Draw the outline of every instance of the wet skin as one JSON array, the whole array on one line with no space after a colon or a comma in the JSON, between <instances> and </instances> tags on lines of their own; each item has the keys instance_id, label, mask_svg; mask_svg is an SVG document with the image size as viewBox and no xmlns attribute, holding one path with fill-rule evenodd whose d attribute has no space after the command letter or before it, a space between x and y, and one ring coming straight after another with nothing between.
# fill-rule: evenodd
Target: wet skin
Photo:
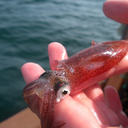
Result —
<instances>
[{"instance_id":1,"label":"wet skin","mask_svg":"<svg viewBox=\"0 0 128 128\"><path fill-rule=\"evenodd\" d=\"M105 90L105 97L99 86L96 84L74 95L70 96L69 96L57 104L56 103L55 110L53 127L57 125L58 122L65 121L66 123L63 127L63 128L67 128L71 127L75 128L82 127L80 128L90 127L94 127L94 126L98 128L103 127L117 126L121 124L124 126L128 126L128 122L127 118L122 111L122 109L119 98L115 90L111 87L107 87ZM22 72L25 80L27 84L38 78L44 71L39 65L32 63L26 63L22 68ZM56 60L62 60L67 58L67 54L65 49L61 44L57 43L51 43L48 48L50 64L52 70L53 61ZM126 57L113 69L105 73L104 75L100 76L103 79L109 76L115 75L121 73L122 73L128 69L127 62L128 64L127 56L126 54ZM76 117L77 114L77 119Z\"/></svg>"}]
</instances>

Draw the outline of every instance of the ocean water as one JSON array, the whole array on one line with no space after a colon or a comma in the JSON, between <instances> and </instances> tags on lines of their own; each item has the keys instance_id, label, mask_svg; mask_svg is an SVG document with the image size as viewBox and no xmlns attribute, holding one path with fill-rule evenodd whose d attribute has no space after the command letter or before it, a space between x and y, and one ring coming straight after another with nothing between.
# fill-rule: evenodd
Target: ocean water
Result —
<instances>
[{"instance_id":1,"label":"ocean water","mask_svg":"<svg viewBox=\"0 0 128 128\"><path fill-rule=\"evenodd\" d=\"M66 48L69 55L74 53L89 46L90 46L92 40L99 42L114 40L118 40L122 37L118 33L118 29L120 26L120 24L105 17L102 11L102 6L105 0L51 0L1 0L0 3L0 122L7 118L11 116L21 110L28 106L24 101L22 95L22 91L25 85L20 69L23 64L27 62L34 62L40 64L45 70L49 69L47 49L48 43L56 41L62 43Z\"/></svg>"}]
</instances>

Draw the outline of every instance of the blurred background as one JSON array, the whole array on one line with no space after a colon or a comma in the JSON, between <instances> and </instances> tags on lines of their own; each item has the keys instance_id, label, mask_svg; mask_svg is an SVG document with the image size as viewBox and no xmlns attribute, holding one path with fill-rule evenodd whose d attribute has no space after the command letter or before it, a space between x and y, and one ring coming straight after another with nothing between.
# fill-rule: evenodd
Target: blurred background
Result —
<instances>
[{"instance_id":1,"label":"blurred background","mask_svg":"<svg viewBox=\"0 0 128 128\"><path fill-rule=\"evenodd\" d=\"M113 40L117 40L121 39L121 35L119 34L119 30L120 24L105 17L102 11L102 6L105 1L106 0L46 0L0 0L0 122L23 109L28 106L23 99L22 95L22 91L25 85L20 69L23 64L27 62L34 62L40 64L45 70L49 69L49 65L47 49L48 43L56 41L62 43L66 48L69 56L70 55L83 49L90 46L93 39L96 42L101 42Z\"/></svg>"}]
</instances>

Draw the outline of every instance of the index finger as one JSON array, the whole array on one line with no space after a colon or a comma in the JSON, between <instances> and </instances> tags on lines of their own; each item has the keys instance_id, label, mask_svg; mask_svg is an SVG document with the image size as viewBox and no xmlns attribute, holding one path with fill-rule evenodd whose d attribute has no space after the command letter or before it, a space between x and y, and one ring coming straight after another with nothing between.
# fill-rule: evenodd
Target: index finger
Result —
<instances>
[{"instance_id":1,"label":"index finger","mask_svg":"<svg viewBox=\"0 0 128 128\"><path fill-rule=\"evenodd\" d=\"M49 61L51 69L54 70L54 66L52 65L54 65L54 61L56 60L60 60L67 59L68 58L67 53L65 47L61 44L57 42L52 42L54 43L50 43L48 46L48 47Z\"/></svg>"}]
</instances>

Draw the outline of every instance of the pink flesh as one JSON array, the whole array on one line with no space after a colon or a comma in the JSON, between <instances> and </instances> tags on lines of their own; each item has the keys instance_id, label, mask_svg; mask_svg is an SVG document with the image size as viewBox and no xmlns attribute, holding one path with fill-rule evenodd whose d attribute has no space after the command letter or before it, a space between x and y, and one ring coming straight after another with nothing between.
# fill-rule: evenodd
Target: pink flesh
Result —
<instances>
[{"instance_id":1,"label":"pink flesh","mask_svg":"<svg viewBox=\"0 0 128 128\"><path fill-rule=\"evenodd\" d=\"M124 24L128 24L128 1L126 0L108 0L104 3L103 7L103 11L104 13L107 17L112 19L116 21Z\"/></svg>"},{"instance_id":2,"label":"pink flesh","mask_svg":"<svg viewBox=\"0 0 128 128\"><path fill-rule=\"evenodd\" d=\"M101 128L100 124L106 128L106 127L111 126L118 126L118 125L123 123L123 126L127 126L128 124L128 120L124 113L123 112L119 103L120 101L115 91L109 89L106 93L105 95L107 95L106 98L108 103L114 102L112 103L110 107L117 115L117 117L116 118L114 112L112 115L111 110L107 110L110 108L106 108L106 110L101 106L103 105L107 105L104 100L104 95L101 89L93 85L93 86L86 88L84 93L79 91L80 92L76 93L70 97L70 96L63 100L58 104L55 107L55 122L63 121L67 122L66 123L63 128L74 127L72 128L77 128L77 125L87 127L91 127L93 123L89 124L87 120L90 119L89 122L93 122L96 123L94 118L85 114L87 112L86 109L89 109L90 112L93 110L95 110L94 117L96 113L99 114L97 117L99 120L99 126L95 125L99 128L100 126ZM79 90L82 90L82 86L84 85L88 86L92 84L90 83L93 83L93 80L97 79L99 80L107 78L111 76L123 73L128 71L128 52L126 55L119 64L115 67L114 67L102 75L95 78L93 78L88 82L84 84L83 83ZM106 119L102 114L106 113L105 117L111 115L111 118L107 118L107 122ZM116 97L109 97L109 93L114 93L112 94ZM74 118L77 114L77 118L71 121L70 119L74 116ZM121 123L117 118L119 114L119 118L121 118ZM98 108L100 107L101 114L99 111L98 113ZM94 102L94 100L98 105L98 107ZM89 98L93 100L93 103L92 102ZM95 89L96 93L93 92ZM82 105L77 105L80 103ZM101 109L104 109L104 110L101 111ZM99 100L100 101L95 101L97 100ZM87 116L88 118L86 121ZM87 93L88 91L88 95Z\"/></svg>"},{"instance_id":3,"label":"pink flesh","mask_svg":"<svg viewBox=\"0 0 128 128\"><path fill-rule=\"evenodd\" d=\"M69 80L70 85L72 89L72 91L76 90L81 91L78 89L80 84L85 83L98 76L101 75L110 69L116 66L123 58L126 54L128 50L128 41L127 41L121 40L123 41L114 41L95 44L89 48L77 53L65 60L63 60L55 64L57 70L60 68L62 68L66 73ZM98 82L97 80L92 83L93 84Z\"/></svg>"},{"instance_id":4,"label":"pink flesh","mask_svg":"<svg viewBox=\"0 0 128 128\"><path fill-rule=\"evenodd\" d=\"M98 71L94 70L93 69L94 75L91 74L86 70L82 70L77 67L75 67L79 69L78 70L74 72L75 80L78 81L77 86L77 89L74 85L72 88L72 93L81 91L82 90L86 87L87 87L99 81L104 78L106 78L112 74L113 76L115 69L119 66L121 65L119 64L125 61L123 60L128 58L124 58L128 50L128 44L124 42L128 42L128 41L121 41L120 46L119 48L115 47L119 50L123 49L120 54L118 54L114 61L112 57L111 56L109 60L110 62L111 60L109 68L107 66L106 67L108 61L105 61L105 69L103 68L96 70ZM60 108L61 110L61 113L57 114L59 113L54 113L58 115L57 118L58 118L63 115L63 120L67 122L66 123L64 126L64 127L68 126L70 127L74 127L76 125L68 123L68 119L64 116L65 111L69 117L73 115L73 113L77 111L82 117L82 119L76 121L75 115L74 117L74 121L79 124L80 122L84 122L86 120L90 121L94 117L89 118L80 112L81 110L85 112L89 114L88 111L83 108L83 110L81 109L80 110L76 107L70 108L70 105L75 106L79 105L78 106L78 107L82 108L82 106L77 104L77 102L72 100L68 102L68 99L72 98L70 97L68 97L67 100L63 100L63 101L56 105L56 107L60 104L59 108L57 108L57 110L58 112ZM76 60L76 58L74 59L69 58L70 62L68 66L70 70L70 66L73 66L73 64ZM82 81L80 80L79 82L79 75L80 75L84 76L85 72L86 71L87 71L88 78L82 77ZM75 86L74 78L71 78L70 76L70 80ZM113 125L118 125L118 121L115 117L115 124ZM94 121L95 119L93 120L95 127L98 126L96 121ZM84 63L81 64L83 65L80 65L79 61L77 61L79 66L83 66ZM49 123L49 121L48 120L44 120L47 122L45 122L46 124ZM104 120L103 123L107 124L108 122ZM118 71L115 73L120 72L120 68L119 69L115 71ZM62 103L64 106L64 111L63 109L62 111L63 107L61 105ZM115 43L117 44L120 42L118 41ZM94 67L95 70L97 63ZM56 119L55 117L55 121L60 119ZM97 59L94 61L98 62ZM51 124L53 120L53 119L50 122ZM99 60L102 61L103 61L103 59ZM126 70L121 70L121 71L125 71ZM89 66L89 62L87 65ZM78 86L78 84L79 84L81 85ZM100 53L96 54L99 55L99 54ZM80 57L83 58L83 56ZM125 67L122 68L125 69ZM64 62L63 60L62 63ZM50 108L53 109L55 108ZM61 119L62 121L62 118L60 118ZM67 112L66 110L67 108ZM112 43L113 45L113 42ZM71 102L72 101L74 102ZM30 106L31 108L31 105ZM47 116L47 113L46 114ZM113 116L114 118L114 115Z\"/></svg>"}]
</instances>

